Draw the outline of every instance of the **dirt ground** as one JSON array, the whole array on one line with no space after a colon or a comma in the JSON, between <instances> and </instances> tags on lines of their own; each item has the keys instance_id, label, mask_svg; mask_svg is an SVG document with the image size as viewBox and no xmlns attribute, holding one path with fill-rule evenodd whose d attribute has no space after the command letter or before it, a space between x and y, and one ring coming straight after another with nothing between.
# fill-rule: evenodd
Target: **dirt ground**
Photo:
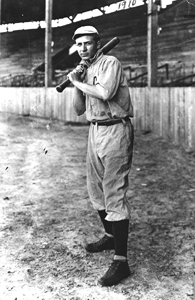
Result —
<instances>
[{"instance_id":1,"label":"dirt ground","mask_svg":"<svg viewBox=\"0 0 195 300\"><path fill-rule=\"evenodd\" d=\"M187 151L148 132L140 133L136 132L133 163L130 179L130 186L128 196L131 207L131 216L128 246L128 259L133 275L115 287L105 288L98 286L97 281L107 269L113 257L113 250L97 254L88 254L84 249L85 241L92 241L101 236L103 232L100 222L88 199L85 167L88 126L72 126L55 121L23 117L0 115L0 165L1 169L0 186L0 300L97 300L127 300L186 300L193 299L193 267L195 227L195 153Z\"/></svg>"}]
</instances>

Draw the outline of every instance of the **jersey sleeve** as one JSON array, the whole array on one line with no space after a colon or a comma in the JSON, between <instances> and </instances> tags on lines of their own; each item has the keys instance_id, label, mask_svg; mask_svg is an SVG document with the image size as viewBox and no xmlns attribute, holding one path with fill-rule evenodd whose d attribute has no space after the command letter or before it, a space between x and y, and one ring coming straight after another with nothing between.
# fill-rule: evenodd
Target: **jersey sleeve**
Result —
<instances>
[{"instance_id":1,"label":"jersey sleeve","mask_svg":"<svg viewBox=\"0 0 195 300\"><path fill-rule=\"evenodd\" d=\"M99 67L98 73L97 75L95 84L97 85L98 84L100 85L107 90L108 94L108 98L105 100L109 100L113 98L117 91L120 84L121 77L122 71L122 67L119 61L115 58L105 58L107 59L103 60Z\"/></svg>"}]
</instances>

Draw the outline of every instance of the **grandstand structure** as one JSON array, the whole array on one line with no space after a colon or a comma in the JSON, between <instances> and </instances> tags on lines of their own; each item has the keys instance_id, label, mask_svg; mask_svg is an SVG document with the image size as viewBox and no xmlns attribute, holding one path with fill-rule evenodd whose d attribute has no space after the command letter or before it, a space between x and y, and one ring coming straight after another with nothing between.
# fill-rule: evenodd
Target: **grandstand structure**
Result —
<instances>
[{"instance_id":1,"label":"grandstand structure","mask_svg":"<svg viewBox=\"0 0 195 300\"><path fill-rule=\"evenodd\" d=\"M75 29L83 25L94 25L100 33L103 45L115 36L120 37L120 43L108 53L115 55L121 62L127 77L134 110L133 125L137 131L152 132L188 149L195 151L195 103L194 99L195 89L195 7L194 0L175 0L165 8L158 9L158 32L156 46L158 61L157 83L155 87L148 85L147 51L148 43L147 33L148 19L147 0L142 5L106 14L102 8L119 0L53 0L58 6L54 6L54 19L71 16L69 25L52 28L52 64L53 76L52 87L44 86L45 36L45 29L40 27L33 30L22 30L1 33L0 64L0 112L25 116L30 116L62 121L66 123L73 122L87 124L86 115L77 116L72 106L73 90L71 86L65 89L62 93L58 93L55 87L66 78L66 74L76 66L80 60L77 53L73 51L72 35ZM44 0L33 0L30 11L26 6L26 14L15 5L15 10L21 13L14 13L12 4L29 4L30 0L21 1L9 0L1 2L6 4L7 20L1 19L4 23L21 21L21 15L24 22L31 20L44 20ZM94 9L100 9L103 15L74 23L75 14Z\"/></svg>"},{"instance_id":2,"label":"grandstand structure","mask_svg":"<svg viewBox=\"0 0 195 300\"><path fill-rule=\"evenodd\" d=\"M52 38L53 42L52 53L53 87L65 79L67 73L80 61L77 53L69 54L69 50L73 44L71 37L73 32L77 27L88 24L93 25L97 28L100 33L103 44L115 36L120 37L120 43L109 53L117 56L122 63L128 79L129 86L138 87L147 86L147 4L108 14L104 14L98 17L74 23L61 27L52 28ZM176 0L165 8L159 10L158 17L158 36L157 40L158 54L158 73L157 86L195 86L195 31L194 12L193 7L189 9L189 2L185 0ZM44 65L45 29L39 28L38 29L7 32L1 33L0 78L0 86L21 86L25 87L34 86L44 86ZM92 2L86 4L88 8L93 8ZM117 1L108 1L108 3Z\"/></svg>"}]
</instances>

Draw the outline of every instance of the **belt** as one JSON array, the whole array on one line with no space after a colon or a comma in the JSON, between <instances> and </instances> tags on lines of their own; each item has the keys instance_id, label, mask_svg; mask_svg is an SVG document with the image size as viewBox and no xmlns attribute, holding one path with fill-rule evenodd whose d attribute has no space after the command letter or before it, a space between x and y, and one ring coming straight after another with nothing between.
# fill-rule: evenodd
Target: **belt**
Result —
<instances>
[{"instance_id":1,"label":"belt","mask_svg":"<svg viewBox=\"0 0 195 300\"><path fill-rule=\"evenodd\" d=\"M107 120L103 121L105 120L99 121L92 121L91 123L94 125L98 124L96 125L100 126L109 126L114 125L118 123L122 123L126 121L128 121L131 119L129 118L131 117L127 116L121 119L111 119Z\"/></svg>"}]
</instances>

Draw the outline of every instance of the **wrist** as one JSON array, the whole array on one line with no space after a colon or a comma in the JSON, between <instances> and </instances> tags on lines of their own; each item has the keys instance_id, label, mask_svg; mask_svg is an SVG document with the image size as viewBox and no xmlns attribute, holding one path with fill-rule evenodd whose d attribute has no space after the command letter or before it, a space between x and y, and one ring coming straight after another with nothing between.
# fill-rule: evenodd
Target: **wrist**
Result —
<instances>
[{"instance_id":1,"label":"wrist","mask_svg":"<svg viewBox=\"0 0 195 300\"><path fill-rule=\"evenodd\" d=\"M76 88L80 89L80 85L83 83L79 80L74 80L74 82L73 83Z\"/></svg>"}]
</instances>

